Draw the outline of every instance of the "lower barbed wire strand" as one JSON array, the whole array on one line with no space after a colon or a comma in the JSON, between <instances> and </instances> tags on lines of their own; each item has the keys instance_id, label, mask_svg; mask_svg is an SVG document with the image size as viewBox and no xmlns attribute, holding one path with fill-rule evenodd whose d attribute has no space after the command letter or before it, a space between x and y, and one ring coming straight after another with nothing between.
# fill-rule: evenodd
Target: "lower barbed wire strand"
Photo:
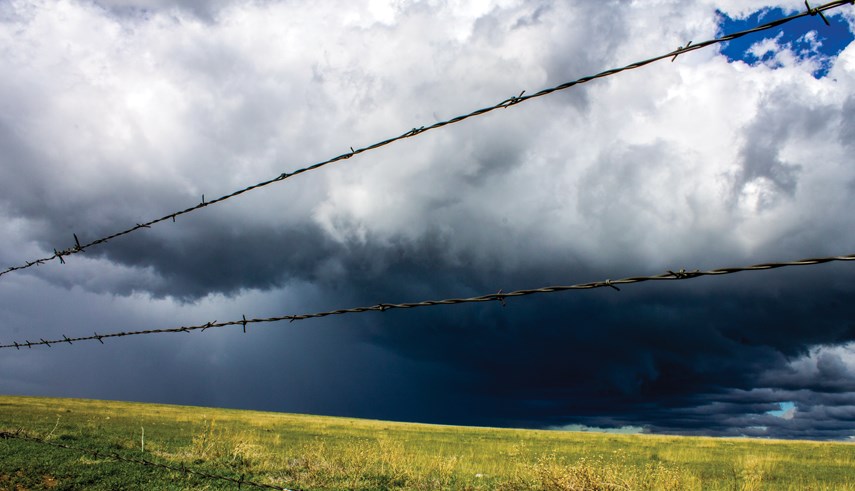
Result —
<instances>
[{"instance_id":1,"label":"lower barbed wire strand","mask_svg":"<svg viewBox=\"0 0 855 491\"><path fill-rule=\"evenodd\" d=\"M647 276L636 276L613 280L606 280L568 285L560 285L488 294L474 297L445 299L393 304L386 303L313 313L248 319L243 315L242 319L223 322L208 322L203 324L170 328L118 332L78 337L68 337L64 335L61 339L19 342L0 345L0 349L17 349L56 344L71 344L75 342L97 340L103 344L103 339L151 334L187 332L197 330L205 331L212 328L262 323L303 320L330 316L413 308L497 301L502 302L507 298L577 290L587 290L606 287L617 289L617 285L622 285L655 281L676 281L692 279L707 276L718 276L742 272L761 271L789 267L816 265L835 262L855 261L855 254L780 262L764 263L749 266L720 268L702 271L698 270L688 271L682 269L676 272L670 270L657 275Z\"/></svg>"}]
</instances>

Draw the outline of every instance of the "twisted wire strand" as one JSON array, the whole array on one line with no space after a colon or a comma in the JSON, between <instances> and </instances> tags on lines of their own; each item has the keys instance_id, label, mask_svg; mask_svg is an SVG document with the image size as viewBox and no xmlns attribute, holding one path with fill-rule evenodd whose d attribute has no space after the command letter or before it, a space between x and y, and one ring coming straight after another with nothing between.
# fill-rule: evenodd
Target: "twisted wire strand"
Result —
<instances>
[{"instance_id":1,"label":"twisted wire strand","mask_svg":"<svg viewBox=\"0 0 855 491\"><path fill-rule=\"evenodd\" d=\"M192 475L203 479L224 481L237 484L239 488L243 486L284 491L302 491L297 489L286 488L264 483L260 483L245 479L245 475L238 478L214 474L190 468L183 465L177 466L141 459L123 456L115 452L108 452L69 445L44 439L19 430L15 432L0 431L0 439L16 439L25 441L78 452L93 456L95 459L104 458L119 462L130 463L155 468L179 472L185 475Z\"/></svg>"},{"instance_id":2,"label":"twisted wire strand","mask_svg":"<svg viewBox=\"0 0 855 491\"><path fill-rule=\"evenodd\" d=\"M245 315L241 319L222 322L213 321L203 324L168 328L117 332L70 338L64 335L61 339L16 342L0 345L0 349L17 349L44 346L52 347L56 344L70 344L80 341L98 341L103 344L104 339L139 335L188 332L199 330L203 332L208 329L240 325L245 333L248 324L303 320L330 316L413 308L497 301L504 305L505 299L524 296L578 290L587 290L607 287L620 290L618 286L653 281L671 281L684 280L708 276L719 276L748 271L761 271L789 267L814 265L842 261L855 261L855 254L805 259L793 261L764 263L749 266L720 268L703 271L699 270L688 271L684 269L677 271L669 270L661 274L650 276L635 276L612 280L608 279L599 281L569 285L560 285L493 293L467 298L453 298L403 303L383 303L370 306L357 307L312 313L247 319Z\"/></svg>"},{"instance_id":3,"label":"twisted wire strand","mask_svg":"<svg viewBox=\"0 0 855 491\"><path fill-rule=\"evenodd\" d=\"M297 170L283 173L275 177L249 186L206 202L203 196L199 204L143 223L139 223L129 228L87 243L81 243L78 236L74 234L75 246L60 250L54 249L54 255L29 261L17 266L12 266L0 272L1 276L42 264L58 259L61 263L65 263L65 257L81 252L114 239L171 219L175 221L176 217L228 200L253 190L279 182L306 172L312 171L333 163L349 159L353 156L379 148L401 140L414 137L423 133L488 113L498 109L508 108L555 92L560 91L601 78L615 75L624 71L640 68L649 64L669 58L674 61L679 55L777 27L802 17L818 15L828 24L823 12L849 4L855 4L855 0L837 0L813 8L806 2L807 10L790 16L771 21L753 28L729 34L713 39L693 44L691 41L671 52L574 80L528 95L523 91L518 95L489 106L427 126L412 129L400 135L363 147L355 149L351 147L351 151Z\"/></svg>"}]
</instances>

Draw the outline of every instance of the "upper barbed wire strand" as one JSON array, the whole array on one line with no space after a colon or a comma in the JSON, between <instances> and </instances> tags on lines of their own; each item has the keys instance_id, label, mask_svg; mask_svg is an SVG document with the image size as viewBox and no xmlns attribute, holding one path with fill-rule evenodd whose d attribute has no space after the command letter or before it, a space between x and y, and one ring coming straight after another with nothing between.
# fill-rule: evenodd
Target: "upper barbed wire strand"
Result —
<instances>
[{"instance_id":1,"label":"upper barbed wire strand","mask_svg":"<svg viewBox=\"0 0 855 491\"><path fill-rule=\"evenodd\" d=\"M788 267L815 265L839 261L855 261L855 254L841 256L833 256L792 261L757 264L749 266L720 268L703 271L698 270L688 271L681 269L677 271L670 270L658 275L648 276L635 276L614 280L606 280L568 285L547 286L539 288L493 293L473 297L423 301L407 303L382 303L371 306L347 308L315 313L248 319L244 316L239 320L223 322L212 321L204 324L171 328L108 333L70 338L64 335L62 339L46 340L42 338L35 342L27 341L0 345L0 349L17 348L30 348L41 345L50 347L57 344L96 340L104 344L102 339L150 334L189 332L196 330L204 331L212 328L241 325L245 333L247 324L302 320L321 317L378 311L383 312L388 310L497 301L503 304L507 298L575 290L586 290L607 287L619 290L618 285L622 285L652 281L668 281L692 279L704 276L717 276L749 271L760 271Z\"/></svg>"},{"instance_id":2,"label":"upper barbed wire strand","mask_svg":"<svg viewBox=\"0 0 855 491\"><path fill-rule=\"evenodd\" d=\"M351 148L351 152L340 155L288 173L283 173L273 178L252 185L206 202L203 194L201 203L189 208L171 213L144 223L139 223L125 230L83 244L74 233L75 246L60 250L54 249L54 254L48 257L27 261L23 265L12 266L0 272L1 276L59 259L62 264L65 257L82 252L92 247L170 219L174 221L176 217L219 203L251 191L325 166L390 144L400 140L414 137L428 131L453 124L503 108L507 108L518 104L597 79L610 76L669 58L673 61L679 55L762 31L774 28L805 16L819 15L825 20L823 12L849 4L855 4L855 0L838 0L813 8L808 5L806 11L772 21L752 28L694 44L690 40L686 46L681 46L674 51L618 68L607 70L594 75L584 77L527 95L522 91L519 96L513 96L494 105L482 108L463 115L429 125L411 129L399 136L391 138L357 149Z\"/></svg>"}]
</instances>

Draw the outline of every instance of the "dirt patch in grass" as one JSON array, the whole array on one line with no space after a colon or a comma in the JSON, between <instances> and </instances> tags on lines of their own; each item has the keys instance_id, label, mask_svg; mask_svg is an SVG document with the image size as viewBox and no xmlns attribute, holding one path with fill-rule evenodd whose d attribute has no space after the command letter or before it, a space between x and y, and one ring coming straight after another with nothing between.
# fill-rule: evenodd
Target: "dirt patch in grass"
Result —
<instances>
[{"instance_id":1,"label":"dirt patch in grass","mask_svg":"<svg viewBox=\"0 0 855 491\"><path fill-rule=\"evenodd\" d=\"M20 484L14 484L14 487L11 487L11 482L13 481L13 477L8 474L0 474L0 489L4 490L15 491L28 491L28 489ZM20 471L15 474L19 478L24 477L24 473Z\"/></svg>"},{"instance_id":2,"label":"dirt patch in grass","mask_svg":"<svg viewBox=\"0 0 855 491\"><path fill-rule=\"evenodd\" d=\"M59 485L59 481L55 477L48 475L43 475L42 478L42 484L45 489L51 489L56 487Z\"/></svg>"}]
</instances>

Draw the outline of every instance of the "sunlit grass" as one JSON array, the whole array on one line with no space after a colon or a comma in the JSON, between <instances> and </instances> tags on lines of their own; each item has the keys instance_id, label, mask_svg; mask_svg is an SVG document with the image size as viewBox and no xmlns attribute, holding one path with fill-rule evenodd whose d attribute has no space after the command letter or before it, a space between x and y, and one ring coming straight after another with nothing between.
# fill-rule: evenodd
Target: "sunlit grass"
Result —
<instances>
[{"instance_id":1,"label":"sunlit grass","mask_svg":"<svg viewBox=\"0 0 855 491\"><path fill-rule=\"evenodd\" d=\"M24 429L51 441L193 468L274 485L311 490L364 489L422 490L435 489L496 490L620 490L629 489L684 490L855 489L855 446L849 444L540 431L421 425L341 418L132 403L0 396L0 430ZM233 485L91 456L17 440L0 440L0 489L182 489L233 489Z\"/></svg>"}]
</instances>

